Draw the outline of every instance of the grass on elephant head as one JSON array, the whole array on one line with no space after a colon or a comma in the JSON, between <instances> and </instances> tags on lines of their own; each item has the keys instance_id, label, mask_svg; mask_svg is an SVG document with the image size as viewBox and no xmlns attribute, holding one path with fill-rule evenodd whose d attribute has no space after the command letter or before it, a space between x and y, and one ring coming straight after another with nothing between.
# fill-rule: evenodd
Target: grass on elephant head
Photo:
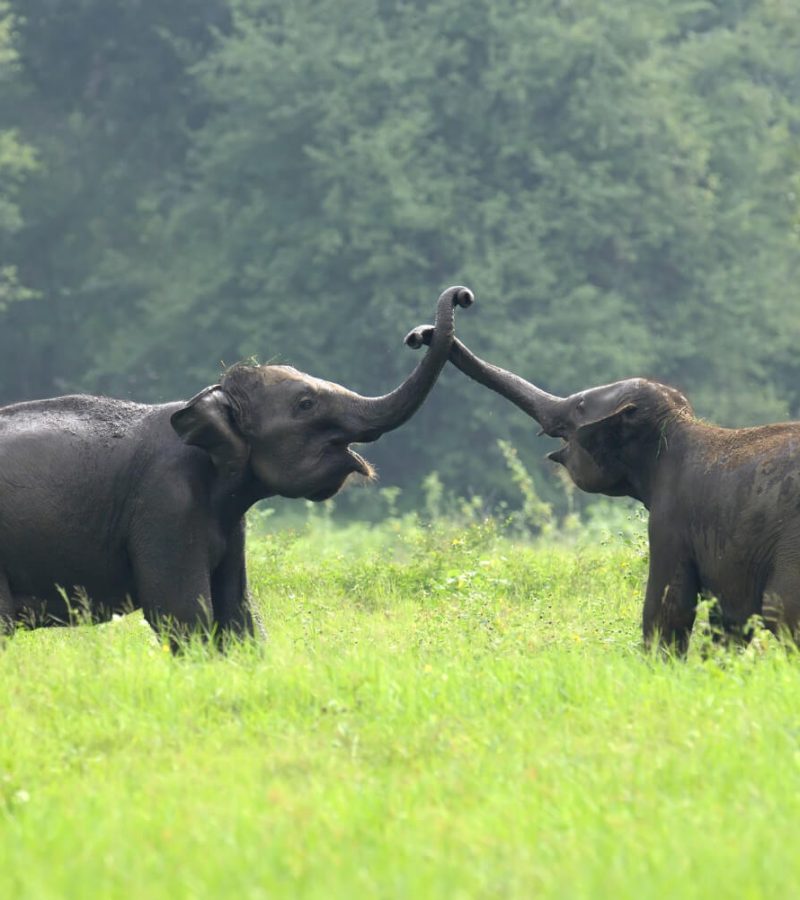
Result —
<instances>
[{"instance_id":1,"label":"grass on elephant head","mask_svg":"<svg viewBox=\"0 0 800 900\"><path fill-rule=\"evenodd\" d=\"M647 550L642 538L526 543L505 538L491 525L423 527L413 519L396 519L379 526L339 526L322 519L293 534L252 535L250 583L271 635L267 646L239 645L223 657L194 644L178 659L165 652L136 614L107 626L18 634L0 653L0 897L604 897L789 897L800 882L800 861L791 841L800 811L800 665L795 654L761 633L746 650L718 652L701 636L685 663L648 656L639 649L639 619Z\"/></svg>"}]
</instances>

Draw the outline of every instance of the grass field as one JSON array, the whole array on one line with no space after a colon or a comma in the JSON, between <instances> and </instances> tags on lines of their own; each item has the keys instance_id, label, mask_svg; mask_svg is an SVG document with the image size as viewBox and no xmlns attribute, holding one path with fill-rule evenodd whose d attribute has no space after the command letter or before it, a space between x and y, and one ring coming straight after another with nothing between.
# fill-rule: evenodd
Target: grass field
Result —
<instances>
[{"instance_id":1,"label":"grass field","mask_svg":"<svg viewBox=\"0 0 800 900\"><path fill-rule=\"evenodd\" d=\"M800 814L800 659L762 635L745 650L717 651L701 634L684 663L646 656L639 647L639 617L647 557L642 539L517 543L483 526L424 528L397 519L382 526L336 528L323 519L300 533L253 536L250 548L251 585L271 635L266 647L241 646L222 657L193 646L179 659L162 650L137 613L107 626L18 634L0 653L0 898L398 897L790 897L800 890L800 858L793 841Z\"/></svg>"}]
</instances>

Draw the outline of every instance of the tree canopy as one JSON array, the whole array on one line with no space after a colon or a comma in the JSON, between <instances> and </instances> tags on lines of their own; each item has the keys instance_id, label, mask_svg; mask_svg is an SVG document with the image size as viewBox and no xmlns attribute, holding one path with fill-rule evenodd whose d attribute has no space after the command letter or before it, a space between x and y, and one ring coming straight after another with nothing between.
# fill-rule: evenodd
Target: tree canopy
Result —
<instances>
[{"instance_id":1,"label":"tree canopy","mask_svg":"<svg viewBox=\"0 0 800 900\"><path fill-rule=\"evenodd\" d=\"M189 395L216 378L221 366L245 358L276 359L369 393L387 390L417 362L401 341L408 328L430 319L437 294L452 282L472 286L479 304L457 320L457 332L481 355L559 393L641 373L684 388L701 414L724 424L750 424L800 415L800 322L795 295L799 266L800 5L779 0L454 0L295 0L7 0L0 16L0 402L83 389L148 400ZM433 469L452 487L494 496L512 492L496 440L504 437L538 459L530 420L492 394L447 369L419 416L375 451L386 481L412 488Z\"/></svg>"}]
</instances>

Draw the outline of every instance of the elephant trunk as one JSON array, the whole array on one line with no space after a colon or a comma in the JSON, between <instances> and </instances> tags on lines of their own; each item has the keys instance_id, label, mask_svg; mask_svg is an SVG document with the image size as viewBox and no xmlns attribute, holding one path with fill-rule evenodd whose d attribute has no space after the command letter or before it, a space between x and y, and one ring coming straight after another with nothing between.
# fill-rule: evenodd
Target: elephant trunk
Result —
<instances>
[{"instance_id":1,"label":"elephant trunk","mask_svg":"<svg viewBox=\"0 0 800 900\"><path fill-rule=\"evenodd\" d=\"M403 425L421 406L438 377L448 358L454 335L454 306L469 307L474 301L474 295L467 287L453 286L444 291L438 299L435 322L427 342L430 347L424 358L405 381L390 393L377 397L363 397L355 394L354 422L350 439L354 442L369 442L377 440L381 435Z\"/></svg>"},{"instance_id":2,"label":"elephant trunk","mask_svg":"<svg viewBox=\"0 0 800 900\"><path fill-rule=\"evenodd\" d=\"M449 359L457 368L472 379L505 397L537 421L545 433L558 437L558 413L563 407L564 398L546 392L513 373L484 361L471 352L462 342L454 338L451 345ZM429 343L432 337L433 329L429 326L419 326L410 332L405 339L406 344L415 349Z\"/></svg>"}]
</instances>

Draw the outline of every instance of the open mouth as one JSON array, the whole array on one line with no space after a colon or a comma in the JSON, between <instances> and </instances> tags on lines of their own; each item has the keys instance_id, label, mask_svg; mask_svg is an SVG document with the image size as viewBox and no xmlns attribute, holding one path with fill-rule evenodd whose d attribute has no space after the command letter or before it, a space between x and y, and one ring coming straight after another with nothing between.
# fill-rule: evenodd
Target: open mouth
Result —
<instances>
[{"instance_id":1,"label":"open mouth","mask_svg":"<svg viewBox=\"0 0 800 900\"><path fill-rule=\"evenodd\" d=\"M371 464L350 447L347 448L348 455L353 459L355 466L355 471L369 480L373 480L375 477L375 471Z\"/></svg>"},{"instance_id":2,"label":"open mouth","mask_svg":"<svg viewBox=\"0 0 800 900\"><path fill-rule=\"evenodd\" d=\"M564 464L569 445L567 441L562 437L561 439L562 443L560 447L553 451L547 454L547 459L557 463Z\"/></svg>"},{"instance_id":3,"label":"open mouth","mask_svg":"<svg viewBox=\"0 0 800 900\"><path fill-rule=\"evenodd\" d=\"M377 477L376 472L372 465L359 454L349 447L346 448L347 464L344 468L339 468L334 482L324 489L313 494L306 495L306 499L316 502L321 502L334 496L346 483L362 481L367 482L374 481ZM341 457L337 458L342 461Z\"/></svg>"}]
</instances>

